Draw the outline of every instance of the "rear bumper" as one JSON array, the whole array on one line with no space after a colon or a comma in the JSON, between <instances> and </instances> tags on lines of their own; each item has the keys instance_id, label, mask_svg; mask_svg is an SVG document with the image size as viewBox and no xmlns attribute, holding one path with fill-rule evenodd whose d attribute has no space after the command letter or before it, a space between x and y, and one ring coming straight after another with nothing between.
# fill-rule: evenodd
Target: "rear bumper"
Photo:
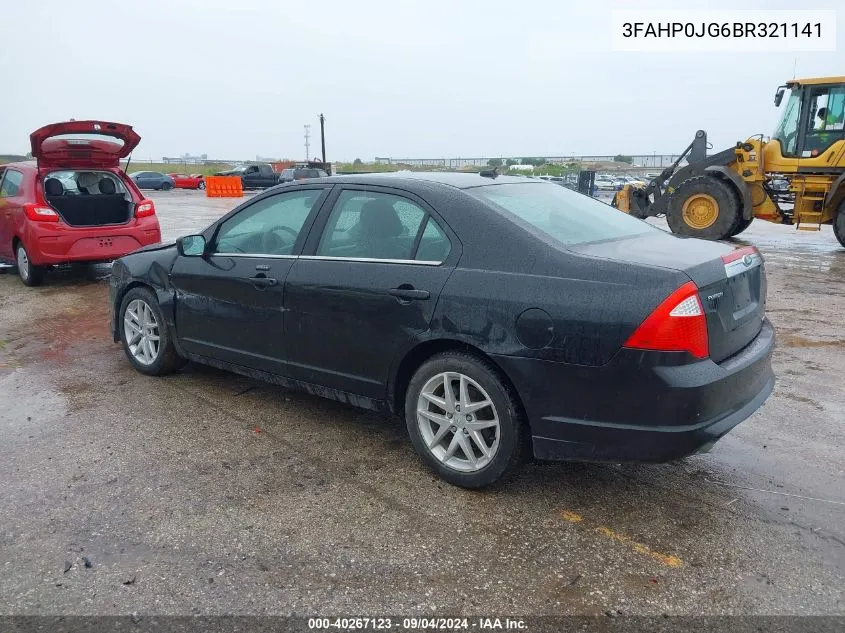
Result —
<instances>
[{"instance_id":1,"label":"rear bumper","mask_svg":"<svg viewBox=\"0 0 845 633\"><path fill-rule=\"evenodd\" d=\"M665 461L708 450L713 443L757 410L772 392L775 379L771 367L771 357L774 346L774 329L765 320L758 336L740 352L718 364L710 360L686 363L675 354L623 350L607 365L593 368L504 356L494 358L512 379L522 398L530 422L535 458L551 460L626 461Z\"/></svg>"},{"instance_id":2,"label":"rear bumper","mask_svg":"<svg viewBox=\"0 0 845 633\"><path fill-rule=\"evenodd\" d=\"M156 217L135 219L127 225L90 227L85 229L67 227L63 225L41 226L31 228L24 241L33 263L37 265L51 265L71 262L92 261L111 261L134 251L143 246L160 242L160 229Z\"/></svg>"}]
</instances>

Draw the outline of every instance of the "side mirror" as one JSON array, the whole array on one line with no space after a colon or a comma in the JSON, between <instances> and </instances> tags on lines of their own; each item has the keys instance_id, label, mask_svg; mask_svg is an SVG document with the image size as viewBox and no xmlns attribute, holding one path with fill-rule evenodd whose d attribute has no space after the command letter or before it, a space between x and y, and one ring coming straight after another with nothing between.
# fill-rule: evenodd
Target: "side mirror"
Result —
<instances>
[{"instance_id":1,"label":"side mirror","mask_svg":"<svg viewBox=\"0 0 845 633\"><path fill-rule=\"evenodd\" d=\"M785 88L786 87L782 86L777 89L774 101L775 106L777 107L781 104L783 96L785 91Z\"/></svg>"},{"instance_id":2,"label":"side mirror","mask_svg":"<svg viewBox=\"0 0 845 633\"><path fill-rule=\"evenodd\" d=\"M187 257L198 257L205 254L206 246L206 239L201 235L189 235L177 239L176 244L179 255Z\"/></svg>"}]
</instances>

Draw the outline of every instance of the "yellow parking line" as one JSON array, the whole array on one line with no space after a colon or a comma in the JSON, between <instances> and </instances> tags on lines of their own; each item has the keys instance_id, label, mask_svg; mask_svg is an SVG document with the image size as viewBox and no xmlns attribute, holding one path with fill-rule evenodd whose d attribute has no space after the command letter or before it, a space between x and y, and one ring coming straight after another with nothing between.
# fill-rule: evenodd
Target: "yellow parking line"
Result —
<instances>
[{"instance_id":1,"label":"yellow parking line","mask_svg":"<svg viewBox=\"0 0 845 633\"><path fill-rule=\"evenodd\" d=\"M611 540L627 545L637 553L645 555L666 566L674 568L683 566L683 562L679 557L665 554L655 551L643 544L635 541L629 537L604 526L596 526L592 530ZM583 516L567 510L561 510L561 517L568 522L580 524L584 522Z\"/></svg>"}]
</instances>

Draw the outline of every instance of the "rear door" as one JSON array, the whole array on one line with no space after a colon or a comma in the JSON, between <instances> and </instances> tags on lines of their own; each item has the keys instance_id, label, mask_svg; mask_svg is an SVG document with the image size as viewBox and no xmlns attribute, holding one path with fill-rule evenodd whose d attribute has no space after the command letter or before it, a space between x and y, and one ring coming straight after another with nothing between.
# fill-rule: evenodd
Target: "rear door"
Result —
<instances>
[{"instance_id":1,"label":"rear door","mask_svg":"<svg viewBox=\"0 0 845 633\"><path fill-rule=\"evenodd\" d=\"M129 125L111 122L88 120L62 122L47 125L37 130L30 135L32 155L38 162L39 168L72 168L76 167L89 168L109 168L118 167L120 159L127 157L142 139Z\"/></svg>"},{"instance_id":2,"label":"rear door","mask_svg":"<svg viewBox=\"0 0 845 633\"><path fill-rule=\"evenodd\" d=\"M440 293L460 254L459 242L424 201L407 193L379 187L348 187L336 191L333 202L325 207L309 239L304 255L294 262L285 287L285 331L289 346L289 358L294 376L301 380L373 398L384 398L390 369L399 352L418 334L428 329Z\"/></svg>"},{"instance_id":3,"label":"rear door","mask_svg":"<svg viewBox=\"0 0 845 633\"><path fill-rule=\"evenodd\" d=\"M12 246L12 241L14 237L14 226L16 217L20 212L25 201L23 197L23 187L24 173L13 168L6 168L0 179L0 256L8 260L14 257ZM30 249L37 245L25 245Z\"/></svg>"},{"instance_id":4,"label":"rear door","mask_svg":"<svg viewBox=\"0 0 845 633\"><path fill-rule=\"evenodd\" d=\"M249 203L219 224L210 242L207 255L200 257L179 257L172 268L171 279L176 292L176 331L186 351L211 358L286 376L287 346L283 331L283 305L286 278L303 244L317 209L328 191L328 187L311 187L278 193Z\"/></svg>"}]
</instances>

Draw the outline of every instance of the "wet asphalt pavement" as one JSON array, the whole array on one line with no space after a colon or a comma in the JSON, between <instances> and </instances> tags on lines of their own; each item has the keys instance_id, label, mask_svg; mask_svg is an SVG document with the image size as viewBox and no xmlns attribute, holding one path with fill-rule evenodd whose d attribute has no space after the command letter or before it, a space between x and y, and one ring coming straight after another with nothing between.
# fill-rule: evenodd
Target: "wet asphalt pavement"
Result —
<instances>
[{"instance_id":1,"label":"wet asphalt pavement","mask_svg":"<svg viewBox=\"0 0 845 633\"><path fill-rule=\"evenodd\" d=\"M532 464L512 483L491 491L469 492L441 483L417 459L399 421L193 364L174 376L152 379L134 371L108 333L107 283L73 271L48 274L43 288L26 289L14 273L0 274L0 613L7 614L430 614L693 614L845 614L845 256L828 227L813 234L757 221L741 237L765 253L769 278L769 315L778 331L775 392L763 408L720 441L710 453L663 465ZM154 194L165 240L202 228L239 202L181 191Z\"/></svg>"}]
</instances>

